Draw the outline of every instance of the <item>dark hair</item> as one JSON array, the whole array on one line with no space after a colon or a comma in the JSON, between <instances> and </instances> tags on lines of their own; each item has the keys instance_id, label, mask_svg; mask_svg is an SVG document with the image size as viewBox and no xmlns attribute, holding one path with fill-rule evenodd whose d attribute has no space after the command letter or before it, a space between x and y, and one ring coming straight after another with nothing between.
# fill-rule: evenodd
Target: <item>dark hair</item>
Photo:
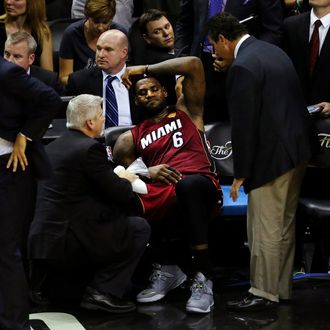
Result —
<instances>
[{"instance_id":1,"label":"dark hair","mask_svg":"<svg viewBox=\"0 0 330 330\"><path fill-rule=\"evenodd\" d=\"M147 24L150 22L158 20L162 18L162 17L166 17L167 19L167 13L163 11L156 9L150 9L148 10L147 10L140 16L139 21L139 29L141 34L147 34Z\"/></svg>"},{"instance_id":2,"label":"dark hair","mask_svg":"<svg viewBox=\"0 0 330 330\"><path fill-rule=\"evenodd\" d=\"M245 26L239 22L237 18L227 12L223 12L212 17L210 19L207 23L205 29L205 33L213 40L217 42L220 34L230 41L233 41L240 37L248 32Z\"/></svg>"}]
</instances>

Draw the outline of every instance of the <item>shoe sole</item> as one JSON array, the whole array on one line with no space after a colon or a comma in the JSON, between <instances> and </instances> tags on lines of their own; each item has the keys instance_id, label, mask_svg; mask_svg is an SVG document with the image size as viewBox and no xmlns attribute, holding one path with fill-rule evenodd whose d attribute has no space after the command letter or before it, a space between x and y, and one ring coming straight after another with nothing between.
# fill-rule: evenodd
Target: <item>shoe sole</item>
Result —
<instances>
[{"instance_id":1,"label":"shoe sole","mask_svg":"<svg viewBox=\"0 0 330 330\"><path fill-rule=\"evenodd\" d=\"M199 308L195 307L186 307L186 311L189 313L208 313L210 312L212 307L214 306L214 301L208 308L207 310L203 310Z\"/></svg>"},{"instance_id":2,"label":"shoe sole","mask_svg":"<svg viewBox=\"0 0 330 330\"><path fill-rule=\"evenodd\" d=\"M106 311L111 313L118 314L130 312L134 311L136 308L136 306L132 306L132 308L128 309L120 309L107 307L97 306L91 303L87 302L81 302L80 307L90 310L99 310Z\"/></svg>"},{"instance_id":3,"label":"shoe sole","mask_svg":"<svg viewBox=\"0 0 330 330\"><path fill-rule=\"evenodd\" d=\"M157 294L151 297L141 298L136 297L137 302L142 303L146 303L155 302L161 300L167 294ZM185 274L180 280L170 291L178 287L186 281L187 277Z\"/></svg>"}]
</instances>

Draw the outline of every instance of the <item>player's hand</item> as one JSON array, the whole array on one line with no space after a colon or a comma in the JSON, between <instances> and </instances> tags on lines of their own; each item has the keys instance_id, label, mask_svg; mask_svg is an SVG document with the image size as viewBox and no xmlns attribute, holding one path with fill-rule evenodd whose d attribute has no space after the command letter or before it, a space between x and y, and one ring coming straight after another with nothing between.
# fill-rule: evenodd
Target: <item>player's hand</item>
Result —
<instances>
[{"instance_id":1,"label":"player's hand","mask_svg":"<svg viewBox=\"0 0 330 330\"><path fill-rule=\"evenodd\" d=\"M135 66L127 67L124 73L121 78L122 78L122 82L127 89L129 89L132 85L131 77L134 76L139 75L143 75L145 72L147 66L145 65L137 65L139 66Z\"/></svg>"},{"instance_id":2,"label":"player's hand","mask_svg":"<svg viewBox=\"0 0 330 330\"><path fill-rule=\"evenodd\" d=\"M236 201L239 196L239 189L243 183L244 182L244 178L240 178L238 179L234 178L230 191L230 197L232 198L233 202L237 202Z\"/></svg>"},{"instance_id":3,"label":"player's hand","mask_svg":"<svg viewBox=\"0 0 330 330\"><path fill-rule=\"evenodd\" d=\"M6 166L8 170L12 165L12 168L13 172L16 172L19 163L23 171L25 170L28 165L27 156L26 158L25 151L27 143L27 139L24 135L18 134L15 141L12 152Z\"/></svg>"},{"instance_id":4,"label":"player's hand","mask_svg":"<svg viewBox=\"0 0 330 330\"><path fill-rule=\"evenodd\" d=\"M176 184L178 181L182 179L182 174L172 167L166 164L160 164L162 165L152 166L154 167L149 167L149 173L152 180L162 182L168 185L172 184Z\"/></svg>"}]
</instances>

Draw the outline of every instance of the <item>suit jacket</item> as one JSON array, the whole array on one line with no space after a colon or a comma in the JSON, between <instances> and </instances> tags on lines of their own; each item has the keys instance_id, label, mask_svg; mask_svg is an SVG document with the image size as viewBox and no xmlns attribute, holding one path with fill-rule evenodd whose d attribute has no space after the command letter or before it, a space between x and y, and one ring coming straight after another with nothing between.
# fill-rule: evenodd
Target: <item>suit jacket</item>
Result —
<instances>
[{"instance_id":1,"label":"suit jacket","mask_svg":"<svg viewBox=\"0 0 330 330\"><path fill-rule=\"evenodd\" d=\"M249 33L261 39L278 45L281 41L283 16L282 8L280 0L227 0L224 11L229 12L240 20L247 18L253 15L258 16L246 23ZM181 3L181 14L176 26L176 38L175 47L180 54L200 56L202 49L202 45L205 37L204 30L205 25L208 19L208 1L204 0L183 0Z\"/></svg>"},{"instance_id":2,"label":"suit jacket","mask_svg":"<svg viewBox=\"0 0 330 330\"><path fill-rule=\"evenodd\" d=\"M39 140L47 129L51 121L60 108L62 103L60 98L54 90L38 80L28 75L24 69L7 61L0 57L0 105L1 109L0 114L0 137L13 142L19 132L32 139L32 142L28 142L26 152L32 173L37 178L45 178L49 173L49 163L42 144Z\"/></svg>"},{"instance_id":3,"label":"suit jacket","mask_svg":"<svg viewBox=\"0 0 330 330\"><path fill-rule=\"evenodd\" d=\"M234 172L236 178L245 178L244 187L247 192L259 187L283 174L303 162L308 160L310 156L310 145L308 127L308 114L296 72L288 56L279 48L271 44L250 37L244 41L239 49L237 57L229 69L227 79L227 86L228 104L231 117Z\"/></svg>"},{"instance_id":4,"label":"suit jacket","mask_svg":"<svg viewBox=\"0 0 330 330\"><path fill-rule=\"evenodd\" d=\"M30 68L30 74L34 77L45 83L47 85L51 87L60 95L64 95L64 87L60 82L58 78L58 73L48 70L43 69L39 66L32 65Z\"/></svg>"},{"instance_id":5,"label":"suit jacket","mask_svg":"<svg viewBox=\"0 0 330 330\"><path fill-rule=\"evenodd\" d=\"M312 77L309 73L309 61L308 57L309 41L310 12L287 18L284 23L284 48L293 62L299 77L307 103L309 105L325 101L326 102L330 102L330 60L330 32L328 31L321 50L320 55L316 63Z\"/></svg>"},{"instance_id":6,"label":"suit jacket","mask_svg":"<svg viewBox=\"0 0 330 330\"><path fill-rule=\"evenodd\" d=\"M58 95L55 91L38 80L28 75L22 68L7 61L0 57L0 105L1 109L0 114L0 137L10 141L14 142L16 135L20 132L33 140L40 138L56 113L61 105L61 101ZM37 104L37 107L33 107L25 106L30 103Z\"/></svg>"},{"instance_id":7,"label":"suit jacket","mask_svg":"<svg viewBox=\"0 0 330 330\"><path fill-rule=\"evenodd\" d=\"M35 215L31 226L29 238L29 253L31 258L51 258L60 259L65 257L65 248L68 231L72 232L90 256L96 261L107 261L120 259L130 247L132 242L132 234L127 224L126 212L134 195L129 181L119 178L113 171L111 163L107 159L107 155L103 145L79 131L69 130L59 138L45 147L53 169L51 178L39 184Z\"/></svg>"},{"instance_id":8,"label":"suit jacket","mask_svg":"<svg viewBox=\"0 0 330 330\"><path fill-rule=\"evenodd\" d=\"M74 72L69 75L68 83L66 93L69 96L77 95L85 93L99 96L103 98L103 81L102 70L96 66L88 69L84 69ZM140 112L136 111L135 112L136 108L132 89L129 89L129 97L132 123L136 124L141 121L141 116Z\"/></svg>"}]
</instances>

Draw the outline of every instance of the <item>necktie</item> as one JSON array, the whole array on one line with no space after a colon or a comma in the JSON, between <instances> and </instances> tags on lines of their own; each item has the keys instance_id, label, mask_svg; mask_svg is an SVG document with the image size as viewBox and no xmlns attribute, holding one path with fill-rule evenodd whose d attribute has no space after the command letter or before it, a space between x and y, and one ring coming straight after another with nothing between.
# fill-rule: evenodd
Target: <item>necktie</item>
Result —
<instances>
[{"instance_id":1,"label":"necktie","mask_svg":"<svg viewBox=\"0 0 330 330\"><path fill-rule=\"evenodd\" d=\"M215 15L221 12L222 10L223 0L209 0L208 14L208 18L210 18ZM209 41L207 36L206 36L204 41L204 45L203 50L205 52L212 53L213 51L213 49Z\"/></svg>"},{"instance_id":2,"label":"necktie","mask_svg":"<svg viewBox=\"0 0 330 330\"><path fill-rule=\"evenodd\" d=\"M118 78L115 76L108 76L107 80L105 96L106 98L106 109L105 128L111 127L114 126L118 126L118 107L115 92L111 82L116 79Z\"/></svg>"},{"instance_id":3,"label":"necktie","mask_svg":"<svg viewBox=\"0 0 330 330\"><path fill-rule=\"evenodd\" d=\"M319 28L322 24L320 20L316 20L314 24L314 29L310 40L309 47L309 63L310 73L311 75L313 71L318 57L319 55L320 42L319 39Z\"/></svg>"}]
</instances>

